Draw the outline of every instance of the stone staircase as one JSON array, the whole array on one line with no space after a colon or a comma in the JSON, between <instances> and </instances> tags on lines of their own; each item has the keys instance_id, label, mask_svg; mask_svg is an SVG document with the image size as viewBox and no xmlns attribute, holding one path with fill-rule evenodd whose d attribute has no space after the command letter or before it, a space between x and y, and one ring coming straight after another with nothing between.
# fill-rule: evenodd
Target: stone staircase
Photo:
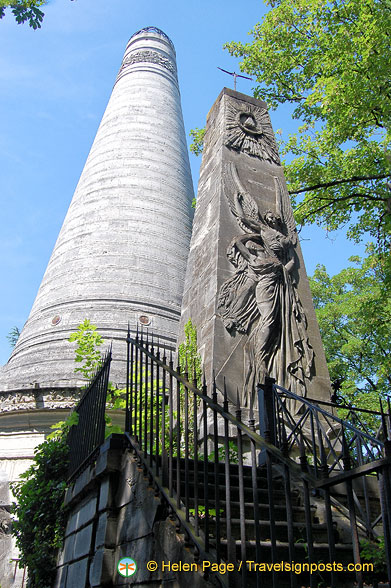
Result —
<instances>
[{"instance_id":1,"label":"stone staircase","mask_svg":"<svg viewBox=\"0 0 391 588\"><path fill-rule=\"evenodd\" d=\"M310 574L307 572L295 573L292 578L288 572L275 571L274 575L269 571L263 571L267 564L285 562L294 564L297 571L300 564L309 563L306 536L306 524L305 509L300 491L294 488L291 493L291 507L293 518L293 532L294 536L293 557L290 553L286 498L282 478L276 473L273 482L273 510L275 537L275 547L274 560L272 551L269 496L267 485L266 467L257 468L258 526L255 522L251 466L243 466L243 486L244 502L241 510L240 501L239 468L235 465L230 465L230 517L228 521L226 515L227 507L224 463L218 464L218 476L215 478L215 463L209 462L206 480L204 474L204 462L198 462L197 480L194 479L194 461L188 461L188 482L186 491L184 459L180 461L181 497L187 496L191 522L195 523L195 487L197 496L200 529L204 534L207 526L209 533L209 548L211 553L223 562L232 561L238 569L242 560L241 572L245 577L245 583L238 573L228 574L228 586L273 587L283 588L294 586L300 587L319 586L326 587L330 585L331 576L327 571ZM314 552L313 563L329 563L330 559L327 530L327 526L321 519L319 506L311 505L311 525L314 544ZM336 524L333 529L334 534L336 562L345 566L353 561L352 544L343 542ZM337 571L338 586L354 586L355 572ZM230 559L228 555L227 522L230 526L231 532ZM242 534L241 523L242 517L245 525L245 543L241 539ZM206 520L205 495L208 499L208 524ZM266 565L256 571L255 562ZM244 571L244 558L248 563ZM218 505L216 507L216 488ZM218 507L219 516L215 515ZM177 471L174 465L174 476ZM316 503L321 502L318 496Z\"/></svg>"}]
</instances>

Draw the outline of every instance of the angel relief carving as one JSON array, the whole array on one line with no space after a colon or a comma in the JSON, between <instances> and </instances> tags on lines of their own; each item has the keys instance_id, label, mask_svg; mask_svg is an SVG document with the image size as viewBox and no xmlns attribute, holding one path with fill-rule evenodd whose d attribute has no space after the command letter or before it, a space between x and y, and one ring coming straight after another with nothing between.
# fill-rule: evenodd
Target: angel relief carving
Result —
<instances>
[{"instance_id":1,"label":"angel relief carving","mask_svg":"<svg viewBox=\"0 0 391 588\"><path fill-rule=\"evenodd\" d=\"M306 317L298 296L297 287L297 256L295 250L297 235L288 196L279 178L274 177L276 192L276 212L268 211L261 216L255 200L241 185L235 166L230 162L226 168L225 180L227 197L230 208L240 227L244 232L233 239L228 248L227 257L236 270L234 274L222 284L219 294L218 305L226 329L232 334L236 332L249 335L244 347L245 377L243 395L243 403L248 406L253 403L257 384L263 382L266 375L275 378L277 383L301 395L305 396L305 378L310 378L313 364L313 351L308 339Z\"/></svg>"}]
</instances>

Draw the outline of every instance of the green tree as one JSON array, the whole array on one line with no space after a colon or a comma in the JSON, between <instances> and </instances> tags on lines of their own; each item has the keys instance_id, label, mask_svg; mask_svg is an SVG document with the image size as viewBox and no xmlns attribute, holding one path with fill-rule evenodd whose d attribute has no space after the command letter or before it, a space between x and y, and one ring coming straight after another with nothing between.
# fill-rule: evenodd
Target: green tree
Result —
<instances>
[{"instance_id":1,"label":"green tree","mask_svg":"<svg viewBox=\"0 0 391 588\"><path fill-rule=\"evenodd\" d=\"M192 142L190 146L190 151L197 156L201 154L203 149L203 145L206 128L199 128L191 129L189 135L192 139Z\"/></svg>"},{"instance_id":2,"label":"green tree","mask_svg":"<svg viewBox=\"0 0 391 588\"><path fill-rule=\"evenodd\" d=\"M391 322L391 299L384 284L385 273L383 258L373 253L363 260L358 257L349 258L352 265L330 278L324 266L319 266L310 280L312 293L331 378L342 382L341 390L344 396L358 406L372 410L379 410L379 397L385 398L391 394L391 338L389 326Z\"/></svg>"},{"instance_id":3,"label":"green tree","mask_svg":"<svg viewBox=\"0 0 391 588\"><path fill-rule=\"evenodd\" d=\"M47 0L0 0L0 19L4 17L6 8L10 8L18 24L28 22L29 26L36 30L36 29L40 28L44 17L44 13L40 9L43 5L47 4Z\"/></svg>"},{"instance_id":4,"label":"green tree","mask_svg":"<svg viewBox=\"0 0 391 588\"><path fill-rule=\"evenodd\" d=\"M7 338L11 346L11 347L15 347L20 335L20 331L18 327L16 326L14 326L10 331L8 335L7 334Z\"/></svg>"},{"instance_id":5,"label":"green tree","mask_svg":"<svg viewBox=\"0 0 391 588\"><path fill-rule=\"evenodd\" d=\"M101 355L99 349L103 342L102 338L97 332L97 327L91 323L87 318L79 326L76 332L72 333L68 340L71 342L77 342L77 346L75 350L75 362L83 364L79 367L75 367L75 373L80 372L84 378L89 379L94 375L101 362Z\"/></svg>"},{"instance_id":6,"label":"green tree","mask_svg":"<svg viewBox=\"0 0 391 588\"><path fill-rule=\"evenodd\" d=\"M193 382L194 377L198 388L202 388L202 363L201 358L198 352L197 343L197 331L190 318L184 327L184 332L185 338L183 342L178 345L178 359L182 374L187 371L189 381Z\"/></svg>"},{"instance_id":7,"label":"green tree","mask_svg":"<svg viewBox=\"0 0 391 588\"><path fill-rule=\"evenodd\" d=\"M391 3L386 0L266 0L272 10L251 30L252 41L248 43L231 42L224 45L232 55L243 58L240 67L242 71L256 77L257 83L254 95L267 101L272 108L285 103L292 104L294 118L299 120L302 126L282 144L282 154L288 158L285 169L291 195L296 199L296 219L302 223L316 223L330 230L347 225L349 237L358 241L365 235L371 235L380 250L388 253L391 223L391 195L387 179L390 175L391 72Z\"/></svg>"},{"instance_id":8,"label":"green tree","mask_svg":"<svg viewBox=\"0 0 391 588\"><path fill-rule=\"evenodd\" d=\"M20 567L28 566L28 588L51 588L55 579L57 553L63 541L66 515L62 508L68 467L68 448L66 442L66 434L55 439L47 440L36 448L33 465L20 476L20 481L12 485L12 490L19 504L14 503L12 511L16 517L13 523L12 532L16 539L16 543L20 553Z\"/></svg>"}]
</instances>

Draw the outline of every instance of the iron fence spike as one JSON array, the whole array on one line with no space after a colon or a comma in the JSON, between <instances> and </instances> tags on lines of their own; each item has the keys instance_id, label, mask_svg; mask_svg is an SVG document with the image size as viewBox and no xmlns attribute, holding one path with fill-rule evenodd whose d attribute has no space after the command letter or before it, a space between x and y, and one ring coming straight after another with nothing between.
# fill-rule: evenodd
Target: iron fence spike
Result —
<instances>
[{"instance_id":1,"label":"iron fence spike","mask_svg":"<svg viewBox=\"0 0 391 588\"><path fill-rule=\"evenodd\" d=\"M202 383L203 394L207 396L208 395L208 391L207 387L205 371L203 369L203 385Z\"/></svg>"},{"instance_id":2,"label":"iron fence spike","mask_svg":"<svg viewBox=\"0 0 391 588\"><path fill-rule=\"evenodd\" d=\"M387 425L384 411L381 397L379 397L380 408L381 414L382 427L383 431L384 439L387 440L388 436Z\"/></svg>"},{"instance_id":3,"label":"iron fence spike","mask_svg":"<svg viewBox=\"0 0 391 588\"><path fill-rule=\"evenodd\" d=\"M389 437L388 437L391 441L391 405L390 398L388 395L387 400L388 409L389 433Z\"/></svg>"}]
</instances>

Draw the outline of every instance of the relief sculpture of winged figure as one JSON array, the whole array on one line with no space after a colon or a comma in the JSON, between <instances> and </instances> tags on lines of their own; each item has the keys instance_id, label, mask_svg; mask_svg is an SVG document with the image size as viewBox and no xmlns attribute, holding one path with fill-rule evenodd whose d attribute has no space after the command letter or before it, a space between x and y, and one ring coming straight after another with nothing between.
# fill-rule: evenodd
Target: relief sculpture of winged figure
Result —
<instances>
[{"instance_id":1,"label":"relief sculpture of winged figure","mask_svg":"<svg viewBox=\"0 0 391 588\"><path fill-rule=\"evenodd\" d=\"M308 341L306 317L297 293L297 256L295 250L297 243L297 234L288 195L279 177L274 177L276 199L275 211L269 210L261 214L255 200L241 183L235 165L229 162L225 169L225 189L229 207L243 232L232 240L227 251L227 256L236 272L221 285L218 303L220 314L226 328L231 334L240 333L248 336L244 349L245 378L243 394L243 403L248 406L253 403L258 383L263 383L265 376L276 378L277 383L301 395L305 396L305 378L311 378L313 359L313 351Z\"/></svg>"}]
</instances>

